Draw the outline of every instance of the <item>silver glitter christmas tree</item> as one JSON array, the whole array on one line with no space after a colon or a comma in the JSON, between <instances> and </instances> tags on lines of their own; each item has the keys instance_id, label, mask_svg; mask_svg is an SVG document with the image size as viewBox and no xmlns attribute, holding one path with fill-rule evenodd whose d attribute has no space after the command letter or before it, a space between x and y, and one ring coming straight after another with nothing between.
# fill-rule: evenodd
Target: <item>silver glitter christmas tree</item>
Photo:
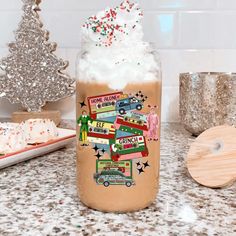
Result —
<instances>
[{"instance_id":1,"label":"silver glitter christmas tree","mask_svg":"<svg viewBox=\"0 0 236 236\"><path fill-rule=\"evenodd\" d=\"M1 77L0 84L0 97L5 97L12 103L20 103L29 112L40 112L42 107L48 102L53 102L72 95L75 91L75 81L65 74L61 72L67 68L68 62L58 59L53 53L57 47L56 43L48 43L49 34L50 33L42 29L43 25L39 18L38 11L40 11L39 5L42 0L22 0L24 4L23 9L24 13L18 29L15 33L15 42L9 44L10 55L0 61L0 66L5 72L5 77Z\"/></svg>"}]
</instances>

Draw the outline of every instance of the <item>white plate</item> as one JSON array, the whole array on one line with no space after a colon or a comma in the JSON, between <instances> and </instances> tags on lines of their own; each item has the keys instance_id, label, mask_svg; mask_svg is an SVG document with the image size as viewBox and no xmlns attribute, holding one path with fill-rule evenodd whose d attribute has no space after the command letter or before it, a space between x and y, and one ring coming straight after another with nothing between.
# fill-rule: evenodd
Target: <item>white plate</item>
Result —
<instances>
[{"instance_id":1,"label":"white plate","mask_svg":"<svg viewBox=\"0 0 236 236\"><path fill-rule=\"evenodd\" d=\"M46 143L30 146L23 150L22 150L2 156L0 156L0 169L19 163L28 160L54 151L60 149L64 147L70 143L75 140L76 135L76 131L74 130L64 129L58 128L59 136L55 139Z\"/></svg>"}]
</instances>

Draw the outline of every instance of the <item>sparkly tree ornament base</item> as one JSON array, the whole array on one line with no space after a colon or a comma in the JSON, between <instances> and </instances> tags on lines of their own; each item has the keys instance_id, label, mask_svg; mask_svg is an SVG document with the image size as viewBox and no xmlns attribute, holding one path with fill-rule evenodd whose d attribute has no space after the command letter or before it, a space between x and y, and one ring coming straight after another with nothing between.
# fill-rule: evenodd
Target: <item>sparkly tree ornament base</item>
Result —
<instances>
[{"instance_id":1,"label":"sparkly tree ornament base","mask_svg":"<svg viewBox=\"0 0 236 236\"><path fill-rule=\"evenodd\" d=\"M1 79L0 88L0 96L7 99L12 103L18 103L29 112L41 112L42 107L48 102L54 102L66 97L73 95L75 91L75 81L67 75L60 72L67 68L68 63L56 57L53 53L56 49L56 43L48 43L49 33L42 29L43 25L39 19L38 11L40 11L39 6L41 0L22 0L24 4L23 8L24 14L15 35L16 42L9 44L10 55L0 61L0 67L4 70L6 74L5 78Z\"/></svg>"}]
</instances>

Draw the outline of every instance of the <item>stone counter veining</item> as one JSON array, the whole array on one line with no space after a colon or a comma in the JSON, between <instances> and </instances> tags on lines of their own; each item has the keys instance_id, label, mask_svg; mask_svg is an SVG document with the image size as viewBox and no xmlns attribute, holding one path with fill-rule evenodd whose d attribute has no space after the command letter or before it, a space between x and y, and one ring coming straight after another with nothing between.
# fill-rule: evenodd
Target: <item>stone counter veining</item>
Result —
<instances>
[{"instance_id":1,"label":"stone counter veining","mask_svg":"<svg viewBox=\"0 0 236 236\"><path fill-rule=\"evenodd\" d=\"M228 188L214 190L199 185L190 178L185 165L185 159L188 148L193 139L179 124L164 124L162 127L160 185L160 190L155 203L147 209L134 213L118 214L103 213L89 209L80 203L76 193L76 153L74 144L56 152L8 168L0 171L0 236L8 235L12 236L21 235L27 236L50 235L107 235L124 236L129 235L133 236L140 235L144 236L187 235L210 235L231 236L236 235L236 183ZM67 127L71 125L67 122Z\"/></svg>"}]
</instances>

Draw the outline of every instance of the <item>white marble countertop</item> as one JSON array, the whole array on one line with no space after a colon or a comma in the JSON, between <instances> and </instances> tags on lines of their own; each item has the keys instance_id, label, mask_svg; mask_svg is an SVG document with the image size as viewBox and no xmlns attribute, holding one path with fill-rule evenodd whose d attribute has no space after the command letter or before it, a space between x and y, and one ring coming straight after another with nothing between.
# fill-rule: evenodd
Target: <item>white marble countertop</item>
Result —
<instances>
[{"instance_id":1,"label":"white marble countertop","mask_svg":"<svg viewBox=\"0 0 236 236\"><path fill-rule=\"evenodd\" d=\"M236 183L229 188L213 190L200 186L189 177L184 161L189 145L193 138L178 124L163 124L162 129L161 167L160 178L160 191L155 202L151 207L135 213L123 214L117 214L103 213L89 209L80 203L76 193L76 154L74 145L50 154L8 168L0 171L0 236L13 236L22 235L27 236L50 235L109 235L122 236L133 235L152 236L179 235L214 235L231 236L236 235Z\"/></svg>"}]
</instances>

